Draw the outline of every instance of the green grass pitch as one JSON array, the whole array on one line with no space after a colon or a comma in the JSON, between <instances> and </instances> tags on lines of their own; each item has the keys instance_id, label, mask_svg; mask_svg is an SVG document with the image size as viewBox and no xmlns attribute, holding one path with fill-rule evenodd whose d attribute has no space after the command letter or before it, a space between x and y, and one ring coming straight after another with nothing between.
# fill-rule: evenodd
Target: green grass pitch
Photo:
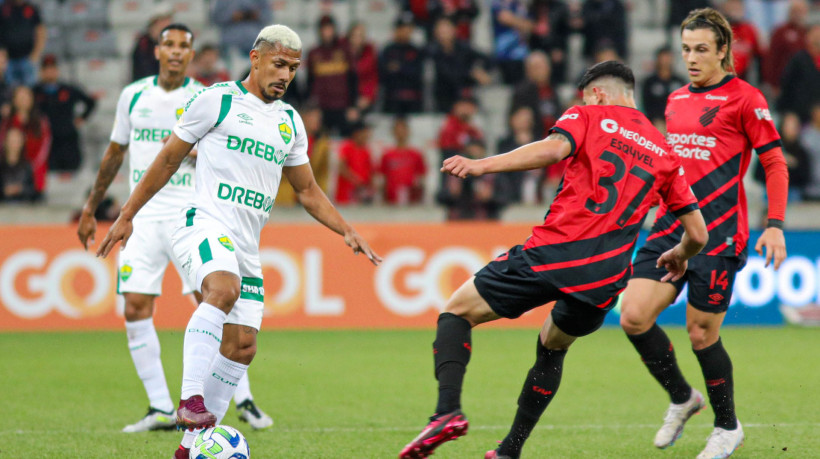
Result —
<instances>
[{"instance_id":1,"label":"green grass pitch","mask_svg":"<svg viewBox=\"0 0 820 459\"><path fill-rule=\"evenodd\" d=\"M222 423L238 427L248 438L254 458L392 458L421 428L434 407L435 391L431 354L432 330L412 331L266 331L259 334L259 350L251 369L251 386L258 404L276 419L272 429L256 432L238 421L233 406ZM173 431L123 435L119 429L143 415L148 403L129 357L124 332L94 332L86 333L0 333L0 395L0 458L139 458L170 458L181 435ZM661 452L651 445L668 401L641 363L620 330L609 328L577 341L567 356L561 388L524 449L525 458L659 458L696 457L711 430L712 414L710 407L692 419L676 446ZM820 330L789 328L726 328L722 337L734 361L738 413L747 435L746 444L735 454L738 458L803 458L820 456ZM515 411L520 385L534 359L536 330L477 329L473 335L473 356L466 376L463 406L471 422L468 436L440 447L434 458L480 458L505 435ZM173 397L178 395L181 372L182 332L162 332L163 361ZM684 373L693 385L704 392L702 376L682 328L669 328Z\"/></svg>"}]
</instances>

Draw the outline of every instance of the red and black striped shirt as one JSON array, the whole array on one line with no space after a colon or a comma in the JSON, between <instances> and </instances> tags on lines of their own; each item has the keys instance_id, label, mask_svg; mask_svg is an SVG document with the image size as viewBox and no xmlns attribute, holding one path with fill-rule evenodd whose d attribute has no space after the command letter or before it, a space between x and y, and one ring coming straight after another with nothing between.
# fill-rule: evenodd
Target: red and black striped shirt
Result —
<instances>
[{"instance_id":1,"label":"red and black striped shirt","mask_svg":"<svg viewBox=\"0 0 820 459\"><path fill-rule=\"evenodd\" d=\"M681 215L697 209L696 200L683 175L678 156L671 152L663 136L640 111L626 106L572 106L550 131L564 134L573 146L560 188L542 224L535 227L524 247L531 268L545 277L562 291L598 307L607 307L618 293L624 288L631 273L631 259L638 232L655 197L660 196L675 215Z\"/></svg>"}]
</instances>

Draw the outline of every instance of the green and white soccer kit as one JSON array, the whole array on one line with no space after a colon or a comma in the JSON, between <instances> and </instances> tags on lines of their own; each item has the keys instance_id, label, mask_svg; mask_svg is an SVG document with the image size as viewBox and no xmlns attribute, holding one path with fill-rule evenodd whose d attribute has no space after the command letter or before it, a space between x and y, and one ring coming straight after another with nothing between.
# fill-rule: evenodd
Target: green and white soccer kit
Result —
<instances>
[{"instance_id":1,"label":"green and white soccer kit","mask_svg":"<svg viewBox=\"0 0 820 459\"><path fill-rule=\"evenodd\" d=\"M183 281L183 294L191 293L193 289L173 254L171 240L176 218L181 210L189 201L194 189L195 169L193 161L186 159L168 183L138 212L133 221L134 230L125 248L120 252L118 260L118 292L123 293L127 292L157 295L161 294L162 280L169 261L173 262ZM188 100L204 87L193 79L186 78L182 86L169 92L158 85L158 76L152 76L138 80L124 88L118 100L115 121L110 140L121 145L128 145L129 159L129 184L132 191L163 146L162 139L168 136L181 115Z\"/></svg>"},{"instance_id":2,"label":"green and white soccer kit","mask_svg":"<svg viewBox=\"0 0 820 459\"><path fill-rule=\"evenodd\" d=\"M216 271L228 271L240 277L242 282L240 297L225 322L259 328L262 320L264 292L259 254L260 233L267 221L279 187L283 166L298 166L308 163L307 138L302 120L293 107L280 101L266 103L247 91L240 81L216 84L202 91L189 101L173 132L182 140L191 143L198 142L197 170L195 192L173 236L174 252L197 290L207 275Z\"/></svg>"}]
</instances>

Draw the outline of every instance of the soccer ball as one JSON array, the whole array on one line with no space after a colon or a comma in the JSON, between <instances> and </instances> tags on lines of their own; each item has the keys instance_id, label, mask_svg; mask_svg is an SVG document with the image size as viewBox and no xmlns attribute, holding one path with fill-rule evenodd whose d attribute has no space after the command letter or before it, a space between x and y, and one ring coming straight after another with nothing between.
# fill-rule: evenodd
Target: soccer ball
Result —
<instances>
[{"instance_id":1,"label":"soccer ball","mask_svg":"<svg viewBox=\"0 0 820 459\"><path fill-rule=\"evenodd\" d=\"M197 436L190 450L189 455L189 459L250 459L250 452L248 443L244 436L237 430L229 426L223 425L217 425L217 426L202 430Z\"/></svg>"}]
</instances>

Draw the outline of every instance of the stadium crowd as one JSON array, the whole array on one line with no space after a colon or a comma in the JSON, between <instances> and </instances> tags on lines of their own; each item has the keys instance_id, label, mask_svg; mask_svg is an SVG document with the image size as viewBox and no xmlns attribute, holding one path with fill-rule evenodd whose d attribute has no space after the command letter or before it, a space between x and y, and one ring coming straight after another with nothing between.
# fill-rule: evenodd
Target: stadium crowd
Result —
<instances>
[{"instance_id":1,"label":"stadium crowd","mask_svg":"<svg viewBox=\"0 0 820 459\"><path fill-rule=\"evenodd\" d=\"M368 35L369 24L354 17L344 31L332 13L334 3L354 3L358 0L321 0L322 13L312 29L316 45L306 49L301 61L306 76L291 87L284 99L299 108L309 134L311 163L319 182L337 204L413 205L428 196L446 208L447 219L497 219L508 204L548 201L561 182L562 164L537 172L503 174L462 181L449 176L427 182L428 174L438 174L440 161L458 153L475 158L511 150L543 136L569 106L579 103L572 69L611 59L630 60L630 16L637 6L650 9L645 27L666 30L667 42L659 44L650 73L636 88L642 109L663 132L666 95L688 81L676 73L678 25L691 9L712 5L724 12L731 22L736 39L734 47L736 73L764 92L778 121L791 178L790 201L820 199L820 25L808 19L820 11L820 3L803 0L678 0L669 2L614 0L386 0L398 4L390 38L376 43ZM95 112L94 89L61 77L60 59L84 57L48 53L49 25L43 17L42 8L78 8L83 0L44 1L0 0L0 201L7 202L46 202L49 177L69 177L86 162L95 163L101 152L84 150L81 127ZM220 41L195 41L197 55L188 73L205 85L240 77L249 70L233 64L232 57L246 55L259 28L278 20L274 3L266 0L209 0L209 22L220 31ZM132 80L155 74L159 68L153 53L159 31L176 20L174 3L156 2L143 31L134 38L130 60ZM509 87L506 133L492 143L476 116L483 108L477 95L481 87ZM418 114L439 114L435 163L414 140L411 119ZM481 50L474 45L478 16L489 13L493 49ZM393 141L378 147L371 141L375 122L390 126ZM294 205L294 197L284 184L277 205ZM573 53L569 44L573 34L582 37L581 53ZM763 171L759 167L754 174L762 183ZM437 190L423 189L434 182Z\"/></svg>"}]
</instances>

